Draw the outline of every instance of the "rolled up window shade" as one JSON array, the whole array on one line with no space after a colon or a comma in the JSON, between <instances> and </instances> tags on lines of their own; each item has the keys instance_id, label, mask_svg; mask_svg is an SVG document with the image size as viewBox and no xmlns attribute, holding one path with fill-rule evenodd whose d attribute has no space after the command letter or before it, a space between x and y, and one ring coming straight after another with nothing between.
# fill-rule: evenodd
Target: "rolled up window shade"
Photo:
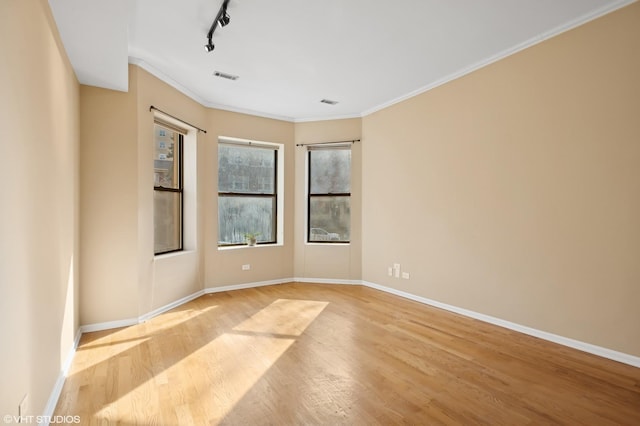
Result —
<instances>
[{"instance_id":1,"label":"rolled up window shade","mask_svg":"<svg viewBox=\"0 0 640 426\"><path fill-rule=\"evenodd\" d=\"M351 142L345 143L341 142L341 143L319 144L313 144L305 145L308 150L318 150L339 149L351 149L352 145L352 143Z\"/></svg>"},{"instance_id":2,"label":"rolled up window shade","mask_svg":"<svg viewBox=\"0 0 640 426\"><path fill-rule=\"evenodd\" d=\"M280 145L263 142L246 140L236 139L225 137L220 137L218 140L221 145L239 146L261 148L273 150L278 150Z\"/></svg>"},{"instance_id":3,"label":"rolled up window shade","mask_svg":"<svg viewBox=\"0 0 640 426\"><path fill-rule=\"evenodd\" d=\"M174 131L183 135L185 135L188 133L188 129L179 126L164 120L156 116L155 118L154 116L154 122L159 125L168 129Z\"/></svg>"}]
</instances>

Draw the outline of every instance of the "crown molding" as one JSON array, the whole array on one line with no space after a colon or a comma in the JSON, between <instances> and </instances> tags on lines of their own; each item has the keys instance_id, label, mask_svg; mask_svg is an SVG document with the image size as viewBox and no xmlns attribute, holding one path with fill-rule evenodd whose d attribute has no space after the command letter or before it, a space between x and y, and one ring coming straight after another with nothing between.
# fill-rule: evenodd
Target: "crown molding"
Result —
<instances>
[{"instance_id":1,"label":"crown molding","mask_svg":"<svg viewBox=\"0 0 640 426\"><path fill-rule=\"evenodd\" d=\"M511 47L452 73L431 83L406 94L373 107L362 112L361 116L364 117L429 91L473 72L521 51L568 31L587 23L628 5L636 2L638 0L620 0L586 14L527 40L515 46Z\"/></svg>"}]
</instances>

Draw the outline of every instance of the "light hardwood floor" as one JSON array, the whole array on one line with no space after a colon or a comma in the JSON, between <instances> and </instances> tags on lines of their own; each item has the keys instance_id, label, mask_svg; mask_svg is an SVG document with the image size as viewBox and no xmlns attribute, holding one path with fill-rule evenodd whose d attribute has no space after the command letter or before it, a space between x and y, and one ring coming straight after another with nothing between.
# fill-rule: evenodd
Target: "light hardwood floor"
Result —
<instances>
[{"instance_id":1,"label":"light hardwood floor","mask_svg":"<svg viewBox=\"0 0 640 426\"><path fill-rule=\"evenodd\" d=\"M83 424L160 425L286 425L463 424L518 425L527 424L640 425L640 369L635 368L361 286L287 284L207 295L137 326L83 335L54 415L80 415Z\"/></svg>"}]
</instances>

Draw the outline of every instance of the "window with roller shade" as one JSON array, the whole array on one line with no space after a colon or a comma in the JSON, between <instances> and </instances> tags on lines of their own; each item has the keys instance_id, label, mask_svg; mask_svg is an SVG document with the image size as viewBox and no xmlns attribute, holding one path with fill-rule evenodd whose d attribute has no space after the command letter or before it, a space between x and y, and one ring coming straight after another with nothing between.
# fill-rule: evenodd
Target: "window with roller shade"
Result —
<instances>
[{"instance_id":1,"label":"window with roller shade","mask_svg":"<svg viewBox=\"0 0 640 426\"><path fill-rule=\"evenodd\" d=\"M155 122L154 127L154 250L155 255L179 251L183 250L183 132L167 123Z\"/></svg>"},{"instance_id":2,"label":"window with roller shade","mask_svg":"<svg viewBox=\"0 0 640 426\"><path fill-rule=\"evenodd\" d=\"M275 144L245 142L221 139L218 148L218 246L244 245L248 234L256 235L258 244L272 244L277 242L278 204L278 155L279 145Z\"/></svg>"},{"instance_id":3,"label":"window with roller shade","mask_svg":"<svg viewBox=\"0 0 640 426\"><path fill-rule=\"evenodd\" d=\"M332 146L330 147L309 147L308 156L308 197L307 242L314 243L350 243L350 212L351 190L351 149L347 146Z\"/></svg>"}]
</instances>

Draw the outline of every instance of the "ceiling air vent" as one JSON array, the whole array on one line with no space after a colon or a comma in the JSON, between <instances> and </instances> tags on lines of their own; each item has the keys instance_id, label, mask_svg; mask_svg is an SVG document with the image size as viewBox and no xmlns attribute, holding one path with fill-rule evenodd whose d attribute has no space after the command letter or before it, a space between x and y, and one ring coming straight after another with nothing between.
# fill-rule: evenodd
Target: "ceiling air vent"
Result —
<instances>
[{"instance_id":1,"label":"ceiling air vent","mask_svg":"<svg viewBox=\"0 0 640 426\"><path fill-rule=\"evenodd\" d=\"M319 102L324 103L330 105L335 105L339 102L337 101L327 99L323 99Z\"/></svg>"},{"instance_id":2,"label":"ceiling air vent","mask_svg":"<svg viewBox=\"0 0 640 426\"><path fill-rule=\"evenodd\" d=\"M214 71L213 75L217 77L218 77L230 80L236 80L240 77L238 76L229 74L218 71Z\"/></svg>"}]
</instances>

